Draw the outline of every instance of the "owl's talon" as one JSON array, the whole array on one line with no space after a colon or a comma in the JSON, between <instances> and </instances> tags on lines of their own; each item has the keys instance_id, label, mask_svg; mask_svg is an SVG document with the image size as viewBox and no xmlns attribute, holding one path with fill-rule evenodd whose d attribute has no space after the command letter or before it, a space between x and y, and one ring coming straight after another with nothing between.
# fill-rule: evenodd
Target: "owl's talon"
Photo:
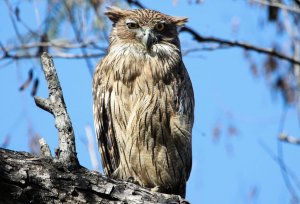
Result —
<instances>
[{"instance_id":1,"label":"owl's talon","mask_svg":"<svg viewBox=\"0 0 300 204\"><path fill-rule=\"evenodd\" d=\"M130 176L129 178L128 176L127 182L134 183L135 183L135 181L134 177Z\"/></svg>"},{"instance_id":2,"label":"owl's talon","mask_svg":"<svg viewBox=\"0 0 300 204\"><path fill-rule=\"evenodd\" d=\"M149 189L153 192L159 192L160 188L160 186L154 186L156 187Z\"/></svg>"},{"instance_id":3,"label":"owl's talon","mask_svg":"<svg viewBox=\"0 0 300 204\"><path fill-rule=\"evenodd\" d=\"M132 183L137 185L141 185L133 176L129 176L131 177L128 177L127 182Z\"/></svg>"}]
</instances>

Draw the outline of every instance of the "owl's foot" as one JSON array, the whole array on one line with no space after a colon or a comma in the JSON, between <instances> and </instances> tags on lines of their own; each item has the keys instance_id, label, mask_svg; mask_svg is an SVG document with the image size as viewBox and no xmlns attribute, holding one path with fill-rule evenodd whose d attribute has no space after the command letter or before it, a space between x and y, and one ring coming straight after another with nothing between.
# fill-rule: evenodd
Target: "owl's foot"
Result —
<instances>
[{"instance_id":1,"label":"owl's foot","mask_svg":"<svg viewBox=\"0 0 300 204\"><path fill-rule=\"evenodd\" d=\"M130 176L129 178L128 176L127 182L134 183L135 180L134 177Z\"/></svg>"},{"instance_id":2,"label":"owl's foot","mask_svg":"<svg viewBox=\"0 0 300 204\"><path fill-rule=\"evenodd\" d=\"M127 178L127 182L133 183L139 185L140 185L138 181L136 180L135 179L133 176L131 176Z\"/></svg>"},{"instance_id":3,"label":"owl's foot","mask_svg":"<svg viewBox=\"0 0 300 204\"><path fill-rule=\"evenodd\" d=\"M149 189L153 192L160 192L160 186L155 186L156 187Z\"/></svg>"}]
</instances>

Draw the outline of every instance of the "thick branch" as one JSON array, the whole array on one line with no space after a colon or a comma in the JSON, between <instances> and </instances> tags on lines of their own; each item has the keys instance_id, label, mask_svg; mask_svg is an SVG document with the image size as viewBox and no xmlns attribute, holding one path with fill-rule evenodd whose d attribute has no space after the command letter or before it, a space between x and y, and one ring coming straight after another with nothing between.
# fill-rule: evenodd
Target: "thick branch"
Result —
<instances>
[{"instance_id":1,"label":"thick branch","mask_svg":"<svg viewBox=\"0 0 300 204\"><path fill-rule=\"evenodd\" d=\"M97 172L90 171L82 167L70 171L60 163L55 162L50 158L45 157L39 158L24 152L17 152L0 148L0 203L10 204L33 203L52 203L56 204L67 203L73 204L98 203L115 203L119 204L124 203L132 204L145 203L149 204L160 203L188 203L176 195L170 195L153 192L147 189L141 187L134 184L123 181L118 181L110 179L101 175Z\"/></svg>"},{"instance_id":2,"label":"thick branch","mask_svg":"<svg viewBox=\"0 0 300 204\"><path fill-rule=\"evenodd\" d=\"M37 106L50 113L54 115L55 121L55 125L58 130L59 134L59 147L57 151L57 157L58 161L62 162L66 166L78 166L78 161L76 156L75 139L71 121L67 112L61 88L52 58L47 53L43 53L41 57L42 65L46 80L48 85L49 95L48 99L43 99L39 97L35 97L35 101Z\"/></svg>"}]
</instances>

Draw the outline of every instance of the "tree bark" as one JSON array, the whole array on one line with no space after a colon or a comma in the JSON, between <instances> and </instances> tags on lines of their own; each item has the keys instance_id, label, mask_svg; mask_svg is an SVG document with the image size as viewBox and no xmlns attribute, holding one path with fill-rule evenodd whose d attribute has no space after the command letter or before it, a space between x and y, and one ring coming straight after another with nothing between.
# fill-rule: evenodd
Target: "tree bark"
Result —
<instances>
[{"instance_id":1,"label":"tree bark","mask_svg":"<svg viewBox=\"0 0 300 204\"><path fill-rule=\"evenodd\" d=\"M25 152L18 152L5 149L0 149L0 203L6 204L45 203L52 203L57 204L64 203L77 204L84 203L184 203L185 201L176 195L170 195L152 192L148 189L143 188L134 184L123 181L110 179L100 174L99 172L91 171L83 167L79 166L71 171L61 163L55 161L51 158L42 156L42 157L35 156Z\"/></svg>"},{"instance_id":2,"label":"tree bark","mask_svg":"<svg viewBox=\"0 0 300 204\"><path fill-rule=\"evenodd\" d=\"M75 137L71 121L66 108L62 91L55 67L54 68L54 63L51 56L44 52L41 57L42 66L47 83L49 92L49 98L45 99L39 97L35 97L35 102L37 106L53 115L55 119L55 127L57 128L59 135L59 147L56 152L56 159L62 162L67 166L72 167L78 165L78 160L76 154Z\"/></svg>"}]
</instances>

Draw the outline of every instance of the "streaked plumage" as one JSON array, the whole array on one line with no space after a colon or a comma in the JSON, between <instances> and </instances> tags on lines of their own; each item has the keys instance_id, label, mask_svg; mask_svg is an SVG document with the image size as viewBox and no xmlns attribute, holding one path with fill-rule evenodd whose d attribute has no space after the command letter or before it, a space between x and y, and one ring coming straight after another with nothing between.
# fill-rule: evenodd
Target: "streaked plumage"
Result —
<instances>
[{"instance_id":1,"label":"streaked plumage","mask_svg":"<svg viewBox=\"0 0 300 204\"><path fill-rule=\"evenodd\" d=\"M144 9L132 10L122 10L115 8L111 8L105 13L113 23L108 53L97 65L93 80L94 114L95 126L104 172L108 176L125 180L131 177L140 185L166 193L178 194L184 197L186 184L190 174L192 162L191 140L194 112L194 101L192 85L182 60L178 36L177 27L185 23L187 18L169 16L156 11Z\"/></svg>"}]
</instances>

